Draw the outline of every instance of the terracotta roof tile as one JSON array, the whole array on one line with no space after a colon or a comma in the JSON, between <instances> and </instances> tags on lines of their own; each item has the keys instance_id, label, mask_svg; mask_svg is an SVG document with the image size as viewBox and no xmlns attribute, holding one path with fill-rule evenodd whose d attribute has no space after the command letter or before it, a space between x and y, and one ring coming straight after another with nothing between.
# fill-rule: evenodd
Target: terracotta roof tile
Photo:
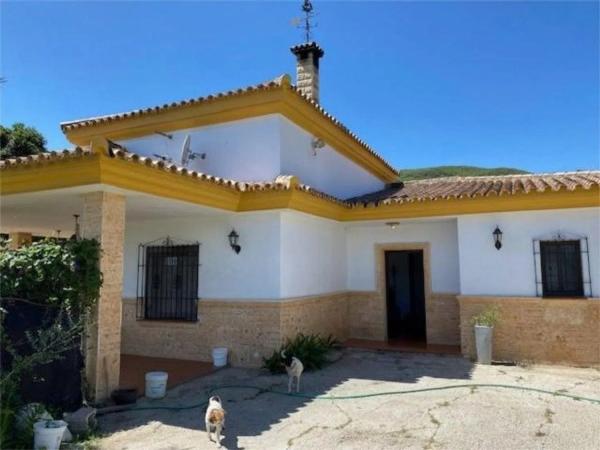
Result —
<instances>
[{"instance_id":1,"label":"terracotta roof tile","mask_svg":"<svg viewBox=\"0 0 600 450\"><path fill-rule=\"evenodd\" d=\"M121 146L112 143L109 154L112 157L145 165L183 176L188 176L220 185L242 192L249 191L279 191L295 189L300 190L314 196L332 201L341 204L346 205L344 201L314 189L307 185L299 184L297 177L289 175L281 175L272 181L249 181L251 182L238 181L217 177L207 174L190 170L169 162L149 157L145 157L128 151Z\"/></svg>"},{"instance_id":2,"label":"terracotta roof tile","mask_svg":"<svg viewBox=\"0 0 600 450\"><path fill-rule=\"evenodd\" d=\"M125 112L87 118L64 122L60 124L62 130L67 131L93 125L121 120L133 117L151 114L182 107L212 101L219 98L231 97L241 95L248 92L267 90L279 87L285 84L290 84L290 80L288 75L282 75L272 80L243 88L218 93L200 97L192 98L156 106Z\"/></svg>"},{"instance_id":3,"label":"terracotta roof tile","mask_svg":"<svg viewBox=\"0 0 600 450\"><path fill-rule=\"evenodd\" d=\"M296 95L310 105L325 118L355 141L366 151L371 154L387 167L391 171L396 172L396 170L380 155L354 133L353 133L336 118L325 110L317 103L300 92L297 87L291 84L289 75L283 74L272 80L243 88L180 101L168 104L125 112L64 122L60 124L62 130L67 132L71 130L99 124L118 121L134 117L153 114L186 106L208 102L218 99L242 95L249 92L269 90L281 88L288 85Z\"/></svg>"},{"instance_id":4,"label":"terracotta roof tile","mask_svg":"<svg viewBox=\"0 0 600 450\"><path fill-rule=\"evenodd\" d=\"M524 193L567 190L572 191L579 188L589 189L595 186L600 186L600 171L578 171L557 173L496 176L468 177L452 177L411 181L403 183L396 183L385 189L374 193L348 199L347 202L355 207L362 206L455 198L463 198L486 197L500 195L512 195Z\"/></svg>"},{"instance_id":5,"label":"terracotta roof tile","mask_svg":"<svg viewBox=\"0 0 600 450\"><path fill-rule=\"evenodd\" d=\"M32 165L70 159L75 159L90 156L93 154L89 149L77 147L72 150L67 150L51 151L35 155L31 155L22 157L10 158L0 161L0 170L6 169L10 167Z\"/></svg>"},{"instance_id":6,"label":"terracotta roof tile","mask_svg":"<svg viewBox=\"0 0 600 450\"><path fill-rule=\"evenodd\" d=\"M374 207L378 205L400 204L420 201L464 198L487 197L501 195L527 194L533 192L538 192L583 189L590 189L595 186L600 186L600 170L539 174L471 177L451 177L393 183L383 190L361 196L343 200L314 189L307 185L299 183L297 177L290 175L281 175L271 181L243 182L219 177L191 170L163 160L139 155L128 151L124 147L109 141L108 155L113 158L169 172L175 175L189 177L223 186L240 192L249 191L276 191L295 189L332 202L345 207ZM72 150L55 151L31 156L7 159L0 162L0 170L84 158L95 154L87 148L78 147Z\"/></svg>"}]
</instances>

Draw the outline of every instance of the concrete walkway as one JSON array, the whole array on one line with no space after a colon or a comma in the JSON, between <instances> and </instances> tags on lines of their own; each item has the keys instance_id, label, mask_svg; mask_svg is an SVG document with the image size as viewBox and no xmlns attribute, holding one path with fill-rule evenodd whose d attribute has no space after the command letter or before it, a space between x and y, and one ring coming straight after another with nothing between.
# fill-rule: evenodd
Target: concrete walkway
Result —
<instances>
[{"instance_id":1,"label":"concrete walkway","mask_svg":"<svg viewBox=\"0 0 600 450\"><path fill-rule=\"evenodd\" d=\"M251 389L222 390L218 392L225 401L227 424L223 446L230 449L455 449L600 449L600 405L535 393L494 388L462 388L405 395L349 400L310 400L259 392ZM591 397L600 398L600 371L556 366L476 366L461 357L363 351L346 349L338 361L322 371L304 374L303 392L333 395L348 395L472 383L493 383L532 387ZM97 442L103 449L214 449L216 444L209 442L203 429L204 410L197 408L177 412L161 410L128 412L101 417L101 429L107 436ZM248 384L285 391L287 381L284 376L271 376L257 370L226 369L177 387L161 401L143 400L140 405L187 405L202 402L209 387L228 384Z\"/></svg>"}]
</instances>

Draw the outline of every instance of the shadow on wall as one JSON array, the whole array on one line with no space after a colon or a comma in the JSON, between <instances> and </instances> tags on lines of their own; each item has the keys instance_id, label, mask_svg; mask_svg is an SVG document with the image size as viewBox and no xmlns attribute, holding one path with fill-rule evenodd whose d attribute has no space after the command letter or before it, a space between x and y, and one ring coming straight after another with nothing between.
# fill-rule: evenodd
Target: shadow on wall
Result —
<instances>
[{"instance_id":1,"label":"shadow on wall","mask_svg":"<svg viewBox=\"0 0 600 450\"><path fill-rule=\"evenodd\" d=\"M254 389L219 389L219 386L234 385L248 385L280 391L287 391L287 375L271 375L260 369L229 368L184 384L170 391L165 399L158 401L141 400L137 406L187 406L203 402L209 393L217 394L222 398L227 414L225 437L222 443L228 449L243 448L243 437L257 436L270 429L304 406L316 400L278 395ZM302 378L302 393L314 395L350 395L397 390L413 389L412 383L416 383L423 377L438 378L448 381L470 380L474 365L463 357L417 354L377 352L347 349L341 351L341 359L319 371L305 373ZM167 410L155 410L133 411L103 416L100 421L101 432L110 434L140 427L156 422L175 427L204 432L204 407L177 411ZM352 380L364 380L364 393L345 390L345 381ZM207 439L204 435L193 433L194 439ZM382 382L393 382L399 384L391 385Z\"/></svg>"}]
</instances>

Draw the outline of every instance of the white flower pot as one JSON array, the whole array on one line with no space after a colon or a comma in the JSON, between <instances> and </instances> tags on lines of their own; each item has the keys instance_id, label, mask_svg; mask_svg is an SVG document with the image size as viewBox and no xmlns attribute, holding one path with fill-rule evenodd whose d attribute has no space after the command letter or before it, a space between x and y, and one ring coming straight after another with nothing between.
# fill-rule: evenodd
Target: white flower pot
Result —
<instances>
[{"instance_id":1,"label":"white flower pot","mask_svg":"<svg viewBox=\"0 0 600 450\"><path fill-rule=\"evenodd\" d=\"M67 425L67 423L61 420L44 420L34 423L34 450L58 450L61 444Z\"/></svg>"},{"instance_id":2,"label":"white flower pot","mask_svg":"<svg viewBox=\"0 0 600 450\"><path fill-rule=\"evenodd\" d=\"M475 333L475 339L477 355L477 362L481 364L491 364L492 358L492 345L493 327L484 326L478 325L474 325Z\"/></svg>"}]
</instances>

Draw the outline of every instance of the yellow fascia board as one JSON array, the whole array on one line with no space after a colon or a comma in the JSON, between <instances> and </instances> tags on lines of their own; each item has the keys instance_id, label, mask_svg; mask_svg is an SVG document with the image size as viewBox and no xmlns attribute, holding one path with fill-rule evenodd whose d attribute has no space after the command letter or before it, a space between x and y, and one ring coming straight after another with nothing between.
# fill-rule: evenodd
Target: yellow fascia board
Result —
<instances>
[{"instance_id":1,"label":"yellow fascia board","mask_svg":"<svg viewBox=\"0 0 600 450\"><path fill-rule=\"evenodd\" d=\"M64 161L52 161L14 167L0 172L0 195L7 195L19 193L40 191L81 186L101 183L100 155L95 154L80 158L76 158Z\"/></svg>"},{"instance_id":2,"label":"yellow fascia board","mask_svg":"<svg viewBox=\"0 0 600 450\"><path fill-rule=\"evenodd\" d=\"M326 198L298 189L251 191L240 192L231 187L192 177L172 173L163 169L158 169L97 153L83 157L9 168L0 172L0 194L5 195L41 191L95 184L104 184L124 189L220 209L235 212L283 209L290 209L339 221L359 221L430 217L503 212L592 207L600 206L600 188L596 186L588 190L581 188L571 191L566 190L490 197L430 200L418 202L352 208Z\"/></svg>"},{"instance_id":3,"label":"yellow fascia board","mask_svg":"<svg viewBox=\"0 0 600 450\"><path fill-rule=\"evenodd\" d=\"M323 118L321 114L299 97L292 91L286 91L285 102L279 112L297 125L313 134L324 141L337 151L382 180L387 183L397 181L398 175L396 171L392 170L374 155L365 149L353 138L342 130L329 120Z\"/></svg>"},{"instance_id":4,"label":"yellow fascia board","mask_svg":"<svg viewBox=\"0 0 600 450\"><path fill-rule=\"evenodd\" d=\"M231 211L235 211L239 202L240 193L229 187L198 179L190 176L176 175L165 170L152 169L140 164L133 164L126 161L105 156L101 156L101 183L125 189L163 197Z\"/></svg>"},{"instance_id":5,"label":"yellow fascia board","mask_svg":"<svg viewBox=\"0 0 600 450\"><path fill-rule=\"evenodd\" d=\"M397 219L491 213L576 208L600 206L600 188L596 186L588 190L579 188L574 191L548 191L541 193L535 193L485 197L429 200L418 202L353 208L341 219L347 221Z\"/></svg>"},{"instance_id":6,"label":"yellow fascia board","mask_svg":"<svg viewBox=\"0 0 600 450\"><path fill-rule=\"evenodd\" d=\"M132 139L151 134L157 131L168 132L228 122L279 113L312 134L322 139L337 151L385 182L391 182L397 180L397 173L364 148L353 138L334 124L301 98L288 86L284 85L278 88L250 92L230 97L216 98L194 104L184 105L172 110L152 112L123 119L114 120L65 131L66 138L75 145L86 146L93 140L99 137L115 141Z\"/></svg>"},{"instance_id":7,"label":"yellow fascia board","mask_svg":"<svg viewBox=\"0 0 600 450\"><path fill-rule=\"evenodd\" d=\"M114 120L80 128L65 131L65 135L70 142L76 145L83 146L87 145L95 138L99 136L111 140L127 140L151 134L157 131L168 132L222 123L266 115L278 112L277 104L281 102L283 94L282 89L270 89L270 90L250 92L243 95L211 99L199 103L183 105L173 110L152 112L123 119Z\"/></svg>"}]
</instances>

